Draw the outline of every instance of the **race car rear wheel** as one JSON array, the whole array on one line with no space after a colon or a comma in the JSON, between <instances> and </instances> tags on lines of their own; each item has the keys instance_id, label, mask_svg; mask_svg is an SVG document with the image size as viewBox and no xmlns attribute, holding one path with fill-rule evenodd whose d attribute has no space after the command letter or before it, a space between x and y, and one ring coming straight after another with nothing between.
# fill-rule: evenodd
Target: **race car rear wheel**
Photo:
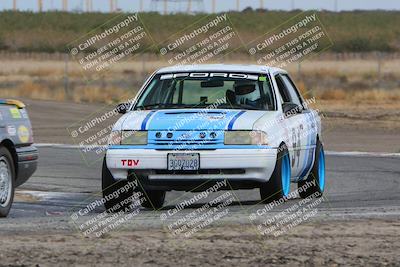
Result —
<instances>
[{"instance_id":1,"label":"race car rear wheel","mask_svg":"<svg viewBox=\"0 0 400 267\"><path fill-rule=\"evenodd\" d=\"M15 186L14 181L15 183L15 169L11 154L6 148L0 146L0 217L6 217L9 213L13 202Z\"/></svg>"},{"instance_id":2,"label":"race car rear wheel","mask_svg":"<svg viewBox=\"0 0 400 267\"><path fill-rule=\"evenodd\" d=\"M298 188L303 190L298 190L301 198L306 198L310 196L318 197L322 197L325 187L325 156L323 146L321 142L318 139L317 141L315 153L315 159L313 167L307 179L298 182Z\"/></svg>"},{"instance_id":3,"label":"race car rear wheel","mask_svg":"<svg viewBox=\"0 0 400 267\"><path fill-rule=\"evenodd\" d=\"M269 203L275 200L288 196L290 189L291 170L290 163L289 155L287 149L281 146L278 153L274 171L269 181L260 187L260 192L261 198L264 203Z\"/></svg>"},{"instance_id":4,"label":"race car rear wheel","mask_svg":"<svg viewBox=\"0 0 400 267\"><path fill-rule=\"evenodd\" d=\"M157 209L162 208L163 204L164 204L166 192L165 191L155 190L143 190L144 192L145 201L143 201L141 205L145 208L152 209Z\"/></svg>"},{"instance_id":5,"label":"race car rear wheel","mask_svg":"<svg viewBox=\"0 0 400 267\"><path fill-rule=\"evenodd\" d=\"M108 213L111 213L123 211L129 211L129 206L133 203L130 199L133 194L133 188L130 188L127 180L115 180L111 173L107 167L105 158L103 162L102 175L102 188L104 205ZM128 190L124 189L128 187Z\"/></svg>"}]
</instances>

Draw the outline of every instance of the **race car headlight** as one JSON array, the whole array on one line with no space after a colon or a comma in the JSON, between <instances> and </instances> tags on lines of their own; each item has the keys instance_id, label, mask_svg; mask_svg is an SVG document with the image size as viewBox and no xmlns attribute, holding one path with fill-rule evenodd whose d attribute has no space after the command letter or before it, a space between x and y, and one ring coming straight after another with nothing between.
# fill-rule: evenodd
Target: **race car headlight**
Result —
<instances>
[{"instance_id":1,"label":"race car headlight","mask_svg":"<svg viewBox=\"0 0 400 267\"><path fill-rule=\"evenodd\" d=\"M225 131L225 137L224 144L227 145L267 145L267 136L265 132L259 131Z\"/></svg>"},{"instance_id":2,"label":"race car headlight","mask_svg":"<svg viewBox=\"0 0 400 267\"><path fill-rule=\"evenodd\" d=\"M121 134L121 145L146 145L148 142L148 135L147 131L122 131Z\"/></svg>"},{"instance_id":3,"label":"race car headlight","mask_svg":"<svg viewBox=\"0 0 400 267\"><path fill-rule=\"evenodd\" d=\"M111 134L109 142L110 145L146 145L148 140L147 137L148 139L147 131L113 131Z\"/></svg>"}]
</instances>

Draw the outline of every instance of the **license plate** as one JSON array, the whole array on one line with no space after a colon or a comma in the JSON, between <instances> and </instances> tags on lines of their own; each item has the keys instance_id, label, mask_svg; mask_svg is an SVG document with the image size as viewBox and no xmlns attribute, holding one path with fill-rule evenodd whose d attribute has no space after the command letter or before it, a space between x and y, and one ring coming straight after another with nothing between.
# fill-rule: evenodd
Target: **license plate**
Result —
<instances>
[{"instance_id":1,"label":"license plate","mask_svg":"<svg viewBox=\"0 0 400 267\"><path fill-rule=\"evenodd\" d=\"M197 170L199 169L200 161L200 155L197 153L189 154L169 153L167 157L168 165L168 170Z\"/></svg>"}]
</instances>

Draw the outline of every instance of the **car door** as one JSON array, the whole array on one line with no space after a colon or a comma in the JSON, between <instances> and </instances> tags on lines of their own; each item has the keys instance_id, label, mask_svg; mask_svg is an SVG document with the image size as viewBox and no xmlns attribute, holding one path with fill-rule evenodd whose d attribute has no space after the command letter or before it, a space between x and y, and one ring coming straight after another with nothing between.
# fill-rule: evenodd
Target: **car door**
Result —
<instances>
[{"instance_id":1,"label":"car door","mask_svg":"<svg viewBox=\"0 0 400 267\"><path fill-rule=\"evenodd\" d=\"M287 74L277 74L275 77L283 102L289 102L300 106L299 113L291 113L285 116L286 126L289 133L289 140L286 141L289 147L290 159L291 163L292 177L296 180L305 175L309 168L309 164L312 159L309 159L309 148L311 143L309 131L311 128L311 121L310 112L304 108L302 99L295 85Z\"/></svg>"}]
</instances>

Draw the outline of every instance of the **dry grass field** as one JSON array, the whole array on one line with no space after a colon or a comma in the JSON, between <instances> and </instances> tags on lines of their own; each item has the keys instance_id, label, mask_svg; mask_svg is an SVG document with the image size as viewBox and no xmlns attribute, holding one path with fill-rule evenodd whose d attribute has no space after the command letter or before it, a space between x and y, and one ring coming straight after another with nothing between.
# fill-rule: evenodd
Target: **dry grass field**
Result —
<instances>
[{"instance_id":1,"label":"dry grass field","mask_svg":"<svg viewBox=\"0 0 400 267\"><path fill-rule=\"evenodd\" d=\"M339 61L325 57L307 60L299 64L291 64L288 68L305 98L316 97L316 103L314 108L318 108L325 116L325 129L343 128L343 132L351 128L359 135L366 129L375 132L377 128L386 131L397 131L400 127L400 59L392 59L380 62L370 57L366 59L349 59ZM142 55L114 65L95 80L91 73L86 73L81 70L78 63L71 60L68 63L68 72L65 71L65 62L61 59L56 60L42 59L4 58L0 57L0 97L5 98L14 98L40 100L73 103L95 106L110 105L123 101L135 95L140 86L149 74L160 67L166 66L166 62L155 56L149 55ZM229 59L226 63L250 64L251 61L240 58L235 60ZM57 142L64 141L64 138L53 140ZM41 141L48 140L46 135ZM394 148L395 153L400 148ZM382 133L376 133L377 137Z\"/></svg>"},{"instance_id":2,"label":"dry grass field","mask_svg":"<svg viewBox=\"0 0 400 267\"><path fill-rule=\"evenodd\" d=\"M105 103L118 102L124 95L134 95L147 76L157 69L168 64L155 56L143 55L121 63L115 64L108 70L99 76L94 78L93 73L88 73L82 70L77 62L69 61L67 68L64 60L16 59L0 58L0 89L1 97L19 97L44 100L53 100L60 101L71 100L75 102ZM400 99L400 59L392 59L380 62L373 59L351 59L342 61L322 59L305 60L300 64L292 64L287 68L294 78L301 91L308 97L315 96L319 99L357 104L372 102L382 104L398 103ZM230 59L224 63L248 64L253 62L244 59L236 60Z\"/></svg>"}]
</instances>

